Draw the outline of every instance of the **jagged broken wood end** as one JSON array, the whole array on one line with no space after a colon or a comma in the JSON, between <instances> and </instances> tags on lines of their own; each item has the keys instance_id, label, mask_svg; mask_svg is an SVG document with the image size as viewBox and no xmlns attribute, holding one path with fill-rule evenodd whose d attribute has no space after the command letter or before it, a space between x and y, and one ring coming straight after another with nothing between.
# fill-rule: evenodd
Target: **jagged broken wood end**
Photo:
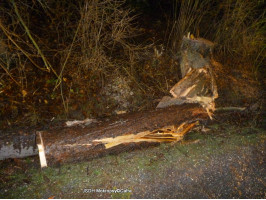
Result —
<instances>
[{"instance_id":1,"label":"jagged broken wood end","mask_svg":"<svg viewBox=\"0 0 266 200\"><path fill-rule=\"evenodd\" d=\"M146 131L135 134L131 134L115 137L105 138L92 141L95 142L104 144L106 149L108 149L116 146L122 144L132 143L143 142L159 142L157 143L168 142L179 141L183 139L184 135L190 131L195 125L199 124L199 122L198 121L190 123L186 122L182 123L179 127L174 126L163 127L163 128L152 131Z\"/></svg>"},{"instance_id":2,"label":"jagged broken wood end","mask_svg":"<svg viewBox=\"0 0 266 200\"><path fill-rule=\"evenodd\" d=\"M170 91L173 97L166 96L162 98L162 99L157 106L157 108L163 108L174 105L180 105L186 103L198 103L204 108L211 119L214 111L215 111L215 99L218 98L218 95L216 83L212 75L207 67L205 68L195 69L191 70L188 74L175 85L173 87Z\"/></svg>"}]
</instances>

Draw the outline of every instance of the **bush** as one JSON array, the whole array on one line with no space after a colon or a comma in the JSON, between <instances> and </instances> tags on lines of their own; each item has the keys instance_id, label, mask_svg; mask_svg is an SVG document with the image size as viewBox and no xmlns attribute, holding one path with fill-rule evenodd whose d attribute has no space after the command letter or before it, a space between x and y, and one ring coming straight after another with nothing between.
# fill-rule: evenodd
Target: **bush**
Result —
<instances>
[{"instance_id":1,"label":"bush","mask_svg":"<svg viewBox=\"0 0 266 200\"><path fill-rule=\"evenodd\" d=\"M97 95L107 79L115 75L129 72L128 77L131 73L131 69L138 62L139 52L144 48L134 44L133 39L139 34L134 24L135 17L131 9L127 8L124 0L94 0L76 1L72 0L60 1L16 1L0 2L0 40L1 44L0 55L0 64L1 88L0 99L4 101L0 105L2 118L15 110L18 115L25 117L24 122L32 120L27 113L35 113L44 119L62 113L62 108L67 115L73 104L74 108L78 102L82 105L85 101L100 104ZM38 118L34 117L34 123L38 122ZM87 106L92 109L92 105Z\"/></svg>"}]
</instances>

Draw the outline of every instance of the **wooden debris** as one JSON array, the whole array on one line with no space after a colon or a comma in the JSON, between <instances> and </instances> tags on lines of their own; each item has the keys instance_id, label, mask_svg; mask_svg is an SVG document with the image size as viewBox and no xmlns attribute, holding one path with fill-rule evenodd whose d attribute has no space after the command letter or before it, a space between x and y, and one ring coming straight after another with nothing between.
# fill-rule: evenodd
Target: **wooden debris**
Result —
<instances>
[{"instance_id":1,"label":"wooden debris","mask_svg":"<svg viewBox=\"0 0 266 200\"><path fill-rule=\"evenodd\" d=\"M186 103L187 101L184 97L183 99L181 98L173 98L169 96L164 96L157 106L156 108L163 108L175 105L180 105Z\"/></svg>"},{"instance_id":2,"label":"wooden debris","mask_svg":"<svg viewBox=\"0 0 266 200\"><path fill-rule=\"evenodd\" d=\"M65 122L66 126L68 127L80 125L83 126L87 126L92 123L97 123L97 120L93 119L90 119L88 118L84 120L79 120L69 121Z\"/></svg>"},{"instance_id":3,"label":"wooden debris","mask_svg":"<svg viewBox=\"0 0 266 200\"><path fill-rule=\"evenodd\" d=\"M189 131L197 124L198 124L198 121L191 123L186 122L182 123L179 127L174 126L163 127L162 129L158 129L153 131L146 131L135 134L124 135L122 136L118 136L114 138L106 138L98 140L94 140L93 142L100 142L104 144L106 149L122 144L130 143L143 142L165 142L178 141L182 140L185 134Z\"/></svg>"},{"instance_id":4,"label":"wooden debris","mask_svg":"<svg viewBox=\"0 0 266 200\"><path fill-rule=\"evenodd\" d=\"M217 107L215 111L244 111L248 108L244 107L219 107L218 109Z\"/></svg>"}]
</instances>

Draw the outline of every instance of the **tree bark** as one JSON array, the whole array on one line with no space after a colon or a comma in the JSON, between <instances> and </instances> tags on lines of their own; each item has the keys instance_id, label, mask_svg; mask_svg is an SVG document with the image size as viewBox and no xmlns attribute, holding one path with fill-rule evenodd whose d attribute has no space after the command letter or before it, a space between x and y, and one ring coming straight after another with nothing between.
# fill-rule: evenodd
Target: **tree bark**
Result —
<instances>
[{"instance_id":1,"label":"tree bark","mask_svg":"<svg viewBox=\"0 0 266 200\"><path fill-rule=\"evenodd\" d=\"M8 134L10 135L5 135L0 137L0 160L11 158L21 158L36 155L38 154L38 150L36 146L35 138L35 134L25 135L20 135Z\"/></svg>"}]
</instances>

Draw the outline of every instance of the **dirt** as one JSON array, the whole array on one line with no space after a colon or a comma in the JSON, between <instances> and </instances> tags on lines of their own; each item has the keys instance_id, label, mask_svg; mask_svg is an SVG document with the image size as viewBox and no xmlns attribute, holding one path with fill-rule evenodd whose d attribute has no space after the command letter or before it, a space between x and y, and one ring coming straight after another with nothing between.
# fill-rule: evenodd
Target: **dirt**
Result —
<instances>
[{"instance_id":1,"label":"dirt","mask_svg":"<svg viewBox=\"0 0 266 200\"><path fill-rule=\"evenodd\" d=\"M266 131L261 127L252 125L250 120L242 123L215 121L206 127L188 134L183 142L164 144L156 147L123 153L118 155L111 155L90 161L66 164L59 166L50 167L44 170L40 170L38 157L31 157L24 159L12 159L1 161L0 174L0 198L7 198L265 198L265 135Z\"/></svg>"}]
</instances>

